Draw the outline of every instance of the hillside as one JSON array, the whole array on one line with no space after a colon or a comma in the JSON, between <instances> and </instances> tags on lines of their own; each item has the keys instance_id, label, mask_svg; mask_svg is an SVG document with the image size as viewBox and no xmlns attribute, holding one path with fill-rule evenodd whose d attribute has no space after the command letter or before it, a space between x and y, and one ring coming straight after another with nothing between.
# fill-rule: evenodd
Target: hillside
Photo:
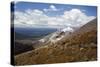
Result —
<instances>
[{"instance_id":1,"label":"hillside","mask_svg":"<svg viewBox=\"0 0 100 67\"><path fill-rule=\"evenodd\" d=\"M28 51L35 49L31 46L33 45L21 43L19 42L15 42L14 49L14 55L15 55Z\"/></svg>"},{"instance_id":2,"label":"hillside","mask_svg":"<svg viewBox=\"0 0 100 67\"><path fill-rule=\"evenodd\" d=\"M91 21L86 24L79 29L73 32L68 35L64 35L64 37L60 40L54 43L53 43L50 41L48 41L41 44L43 44L46 46L42 46L34 50L23 53L15 56L15 65L24 65L28 64L26 65L31 64L44 64L57 63L72 62L87 61L92 61L97 60L97 19L95 19Z\"/></svg>"}]
</instances>

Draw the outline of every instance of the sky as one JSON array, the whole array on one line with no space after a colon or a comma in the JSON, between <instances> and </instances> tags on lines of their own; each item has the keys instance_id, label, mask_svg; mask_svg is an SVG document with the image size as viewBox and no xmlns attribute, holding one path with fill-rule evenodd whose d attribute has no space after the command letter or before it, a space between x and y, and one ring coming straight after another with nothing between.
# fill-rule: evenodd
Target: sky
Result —
<instances>
[{"instance_id":1,"label":"sky","mask_svg":"<svg viewBox=\"0 0 100 67\"><path fill-rule=\"evenodd\" d=\"M14 5L11 6L11 10L13 14L14 12L14 19L13 17L14 23L14 25L17 27L30 27L45 28L58 28L62 27L60 28L67 27L79 27L83 25L97 17L97 7L95 6L91 6L75 5L63 4L47 3L38 3L34 2L36 3L32 2L22 2L18 1L20 2L14 2ZM13 9L14 7L14 11Z\"/></svg>"}]
</instances>

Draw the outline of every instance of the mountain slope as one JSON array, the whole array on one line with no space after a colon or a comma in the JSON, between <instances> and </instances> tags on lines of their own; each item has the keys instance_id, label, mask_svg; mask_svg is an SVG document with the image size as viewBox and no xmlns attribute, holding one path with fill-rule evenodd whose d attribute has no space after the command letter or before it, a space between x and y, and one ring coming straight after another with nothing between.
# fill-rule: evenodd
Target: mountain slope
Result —
<instances>
[{"instance_id":1,"label":"mountain slope","mask_svg":"<svg viewBox=\"0 0 100 67\"><path fill-rule=\"evenodd\" d=\"M20 54L24 52L29 51L35 49L31 46L33 45L28 44L24 44L19 42L15 42L14 47L14 55Z\"/></svg>"},{"instance_id":2,"label":"mountain slope","mask_svg":"<svg viewBox=\"0 0 100 67\"><path fill-rule=\"evenodd\" d=\"M64 37L60 40L55 43L53 43L49 41L45 42L47 43L42 43L46 45L44 46L43 46L31 51L18 55L15 56L15 65L22 65L31 64L35 64L56 63L70 62L79 61L88 61L97 60L97 19L95 19L91 21L86 24L79 29L73 32L72 32L68 35L64 35Z\"/></svg>"}]
</instances>

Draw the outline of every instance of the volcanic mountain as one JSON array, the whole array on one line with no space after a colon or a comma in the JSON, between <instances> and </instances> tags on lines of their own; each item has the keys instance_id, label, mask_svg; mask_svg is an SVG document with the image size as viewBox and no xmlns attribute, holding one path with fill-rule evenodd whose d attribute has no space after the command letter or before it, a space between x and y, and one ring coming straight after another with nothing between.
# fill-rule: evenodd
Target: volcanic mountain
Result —
<instances>
[{"instance_id":1,"label":"volcanic mountain","mask_svg":"<svg viewBox=\"0 0 100 67\"><path fill-rule=\"evenodd\" d=\"M95 19L91 21L84 25L78 29L73 31L73 29L69 28L68 28L70 32L68 32L65 30L63 30L59 32L55 32L47 36L40 40L39 39L39 43L35 43L35 44L44 45L39 47L34 50L29 51L21 54L17 55L14 57L15 65L37 64L43 64L58 63L71 62L88 61L92 61L97 60L97 19Z\"/></svg>"}]
</instances>

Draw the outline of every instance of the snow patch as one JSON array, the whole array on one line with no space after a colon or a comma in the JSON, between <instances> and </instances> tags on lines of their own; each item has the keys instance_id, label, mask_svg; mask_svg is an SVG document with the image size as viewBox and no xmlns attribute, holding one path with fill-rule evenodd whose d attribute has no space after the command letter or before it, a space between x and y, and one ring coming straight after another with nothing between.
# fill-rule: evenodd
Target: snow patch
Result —
<instances>
[{"instance_id":1,"label":"snow patch","mask_svg":"<svg viewBox=\"0 0 100 67\"><path fill-rule=\"evenodd\" d=\"M41 42L45 42L45 40L43 39L38 40Z\"/></svg>"},{"instance_id":2,"label":"snow patch","mask_svg":"<svg viewBox=\"0 0 100 67\"><path fill-rule=\"evenodd\" d=\"M67 32L73 32L74 30L72 29L74 28L68 27L63 29L60 31Z\"/></svg>"}]
</instances>

